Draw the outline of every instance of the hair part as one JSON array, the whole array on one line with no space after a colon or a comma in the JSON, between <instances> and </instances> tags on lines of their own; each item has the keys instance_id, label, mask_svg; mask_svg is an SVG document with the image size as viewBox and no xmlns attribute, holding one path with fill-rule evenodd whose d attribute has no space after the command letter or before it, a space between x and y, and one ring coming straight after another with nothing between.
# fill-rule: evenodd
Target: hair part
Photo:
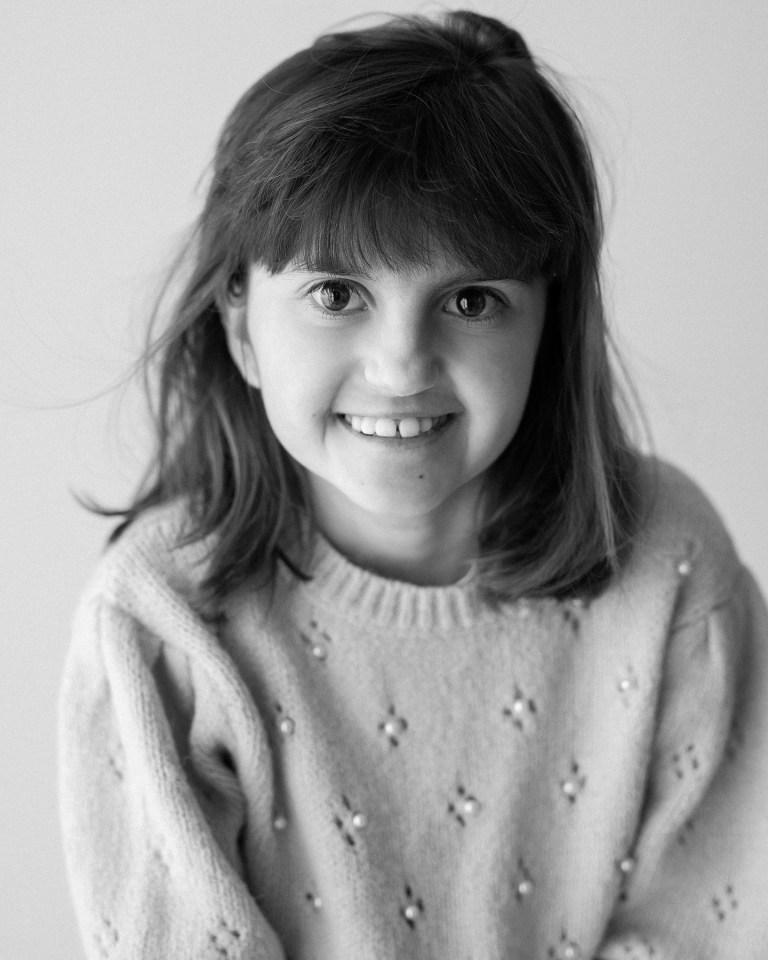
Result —
<instances>
[{"instance_id":1,"label":"hair part","mask_svg":"<svg viewBox=\"0 0 768 960\"><path fill-rule=\"evenodd\" d=\"M292 261L318 271L365 273L378 264L393 268L428 265L437 250L493 276L548 279L547 317L523 421L506 451L487 472L482 505L479 569L488 596L510 597L598 592L620 569L638 524L637 458L618 413L599 278L602 220L594 166L581 122L516 32L493 18L458 10L438 20L399 16L378 27L327 35L277 66L251 87L234 107L218 142L207 200L192 237L172 276L185 264L191 269L166 332L148 346L145 361L157 374L153 392L157 450L138 494L124 514L126 524L148 508L184 496L190 506L186 542L213 535L205 591L218 600L249 577L270 581L281 558L299 572L310 506L301 473L271 431L259 391L247 386L229 355L221 318L226 297L243 293L250 264L259 262L275 273Z\"/></svg>"}]
</instances>

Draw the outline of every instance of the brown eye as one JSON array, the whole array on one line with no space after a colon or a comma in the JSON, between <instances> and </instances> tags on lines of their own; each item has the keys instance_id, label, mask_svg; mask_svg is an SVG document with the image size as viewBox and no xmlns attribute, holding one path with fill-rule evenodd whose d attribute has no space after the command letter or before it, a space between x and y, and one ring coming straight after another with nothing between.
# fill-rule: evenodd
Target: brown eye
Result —
<instances>
[{"instance_id":1,"label":"brown eye","mask_svg":"<svg viewBox=\"0 0 768 960\"><path fill-rule=\"evenodd\" d=\"M456 301L459 312L464 316L469 317L476 317L482 315L487 306L487 297L485 292L481 288L473 287L469 287L462 290L457 294Z\"/></svg>"},{"instance_id":2,"label":"brown eye","mask_svg":"<svg viewBox=\"0 0 768 960\"><path fill-rule=\"evenodd\" d=\"M352 291L348 285L339 281L326 281L317 289L318 299L323 308L333 312L337 312L343 310L350 302L352 295Z\"/></svg>"}]
</instances>

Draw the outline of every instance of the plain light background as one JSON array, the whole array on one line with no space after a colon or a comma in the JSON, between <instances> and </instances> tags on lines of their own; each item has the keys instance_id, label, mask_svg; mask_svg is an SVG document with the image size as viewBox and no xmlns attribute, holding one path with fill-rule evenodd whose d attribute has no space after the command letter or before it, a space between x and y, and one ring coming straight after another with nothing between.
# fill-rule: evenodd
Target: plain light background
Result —
<instances>
[{"instance_id":1,"label":"plain light background","mask_svg":"<svg viewBox=\"0 0 768 960\"><path fill-rule=\"evenodd\" d=\"M1 649L0 742L2 853L0 860L0 920L5 956L67 959L82 956L65 882L56 808L55 707L72 610L109 527L78 508L71 491L88 492L119 505L137 480L145 448L135 391L109 393L136 354L154 287L182 231L200 206L199 184L221 123L239 95L270 66L355 12L435 12L439 7L392 0L383 8L371 0L182 0L13 0L5 3L0 47L0 303L1 547L4 632ZM766 313L768 126L768 8L763 0L476 0L463 6L501 17L521 29L533 51L565 74L595 136L609 183L606 283L615 331L645 406L657 450L692 473L718 505L745 559L768 588L768 522L766 518L768 317Z\"/></svg>"}]
</instances>

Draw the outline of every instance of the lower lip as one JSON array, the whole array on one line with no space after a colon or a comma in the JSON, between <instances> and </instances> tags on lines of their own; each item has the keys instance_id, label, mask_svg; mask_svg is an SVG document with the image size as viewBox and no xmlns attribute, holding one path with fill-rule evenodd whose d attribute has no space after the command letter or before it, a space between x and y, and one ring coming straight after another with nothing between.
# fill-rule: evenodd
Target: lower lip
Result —
<instances>
[{"instance_id":1,"label":"lower lip","mask_svg":"<svg viewBox=\"0 0 768 960\"><path fill-rule=\"evenodd\" d=\"M449 414L446 421L442 425L427 432L418 434L415 438L403 438L398 435L394 437L382 437L355 431L342 415L337 415L336 421L352 435L365 441L373 442L382 445L388 449L397 449L402 450L417 449L435 442L441 438L452 426L456 419L456 414Z\"/></svg>"}]
</instances>

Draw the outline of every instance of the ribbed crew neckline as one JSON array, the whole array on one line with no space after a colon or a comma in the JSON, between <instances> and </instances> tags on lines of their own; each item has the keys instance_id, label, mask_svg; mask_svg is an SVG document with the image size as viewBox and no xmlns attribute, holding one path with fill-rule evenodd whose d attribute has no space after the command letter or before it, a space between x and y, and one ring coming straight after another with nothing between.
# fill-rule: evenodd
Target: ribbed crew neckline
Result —
<instances>
[{"instance_id":1,"label":"ribbed crew neckline","mask_svg":"<svg viewBox=\"0 0 768 960\"><path fill-rule=\"evenodd\" d=\"M300 588L324 605L346 610L354 617L368 624L373 623L383 627L451 630L476 626L484 605L481 600L477 580L473 568L455 584L443 586L423 586L387 578L356 565L337 550L321 535L316 534L308 574L312 579ZM284 569L282 573L295 582L294 576Z\"/></svg>"}]
</instances>

